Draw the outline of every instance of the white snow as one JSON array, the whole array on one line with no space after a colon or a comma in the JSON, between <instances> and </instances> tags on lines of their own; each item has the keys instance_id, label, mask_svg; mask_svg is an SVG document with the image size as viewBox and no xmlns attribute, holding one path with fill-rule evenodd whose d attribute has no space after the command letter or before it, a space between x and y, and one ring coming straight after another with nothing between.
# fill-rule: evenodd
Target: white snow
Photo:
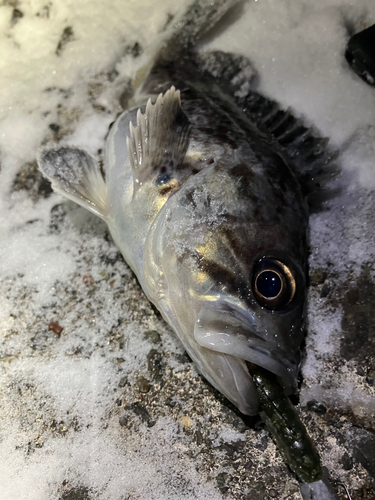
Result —
<instances>
[{"instance_id":1,"label":"white snow","mask_svg":"<svg viewBox=\"0 0 375 500\"><path fill-rule=\"evenodd\" d=\"M285 2L279 3L272 0L253 0L245 4L243 15L219 37L209 44L209 49L218 49L247 54L260 74L260 89L265 93L284 105L303 115L325 135L329 137L334 147L341 148L344 143L356 139L353 145L351 158L345 161L344 165L366 179L375 187L375 171L373 155L371 160L368 153L373 147L373 141L368 141L362 136L371 134L371 128L375 121L375 93L373 88L363 83L351 70L344 59L344 52L348 37L344 24L350 22L355 28L356 32L375 23L375 4L366 0L359 0L354 3L343 0L320 0L313 2ZM362 159L363 155L367 158L362 172Z\"/></svg>"},{"instance_id":2,"label":"white snow","mask_svg":"<svg viewBox=\"0 0 375 500\"><path fill-rule=\"evenodd\" d=\"M181 13L189 1L113 0L71 0L67 1L22 0L0 4L0 294L0 384L2 401L0 411L0 499L5 500L58 500L58 489L65 480L67 485L89 484L102 499L180 499L181 484L185 484L185 499L223 499L212 482L204 482L196 470L196 463L187 457L179 424L169 417L160 418L152 429L140 424L138 433L125 433L109 413L121 375L134 379L144 368L150 347L140 331L159 327L140 311L150 307L145 297L141 297L130 272L117 263L111 264L111 276L106 276L99 255L114 252L101 222L69 203L63 204L69 215L57 235L49 230L51 208L63 201L54 194L35 203L22 191L9 193L16 174L26 162L33 162L39 146L54 139L50 124L59 123L64 141L85 148L94 155L103 148L108 126L121 109L118 101L127 79L133 79L159 41L169 14ZM375 3L371 0L341 0L293 1L257 0L243 4L243 11L233 24L203 44L202 50L220 49L248 55L259 74L259 90L300 114L325 135L340 152L338 161L344 172L336 182L343 191L326 204L326 211L311 216L311 269L325 268L330 260L337 286L360 275L362 264L375 262L375 220L373 207L375 183L375 89L362 82L347 65L343 55L348 36L345 25L350 22L358 31L375 23ZM302 403L312 399L368 417L375 412L371 390L360 386L345 364L330 382L329 362L340 357L342 309L331 310L316 294L310 294L308 310L311 319L303 374L306 380L301 397ZM223 427L215 438L229 442L242 438L238 432ZM167 334L163 336L163 347L171 353L181 352L180 344ZM146 51L134 60L124 49L138 42ZM71 36L57 58L56 50L63 31L71 26ZM63 420L68 432L55 434L50 426L53 421ZM121 357L108 332L124 337ZM47 328L55 320L65 328L59 338ZM139 301L140 316L134 316L129 302ZM24 16L12 21L14 5ZM96 283L90 288L83 280L89 274ZM177 372L180 365L172 358L169 367ZM116 70L118 74L113 82L105 75ZM44 352L42 360L36 355L35 346ZM79 432L73 431L75 418L81 427ZM102 356L103 345L109 348L110 355Z\"/></svg>"}]
</instances>

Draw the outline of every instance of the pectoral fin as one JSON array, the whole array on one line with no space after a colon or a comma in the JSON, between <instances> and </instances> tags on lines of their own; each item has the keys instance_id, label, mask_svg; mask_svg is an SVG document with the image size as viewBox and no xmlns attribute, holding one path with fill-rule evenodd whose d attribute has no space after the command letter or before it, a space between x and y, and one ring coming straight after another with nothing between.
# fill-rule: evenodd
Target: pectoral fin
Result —
<instances>
[{"instance_id":1,"label":"pectoral fin","mask_svg":"<svg viewBox=\"0 0 375 500\"><path fill-rule=\"evenodd\" d=\"M107 188L98 163L93 157L83 150L65 146L54 148L40 151L38 155L38 161L40 169L45 176L51 181L54 191L77 203L105 220L107 213Z\"/></svg>"},{"instance_id":2,"label":"pectoral fin","mask_svg":"<svg viewBox=\"0 0 375 500\"><path fill-rule=\"evenodd\" d=\"M165 170L176 170L183 160L188 146L189 121L181 108L180 93L172 86L164 95L160 94L153 105L149 99L144 114L138 109L136 127L130 122L130 137L127 137L127 145L132 169L134 185L134 194L147 181L153 177L157 176Z\"/></svg>"}]
</instances>

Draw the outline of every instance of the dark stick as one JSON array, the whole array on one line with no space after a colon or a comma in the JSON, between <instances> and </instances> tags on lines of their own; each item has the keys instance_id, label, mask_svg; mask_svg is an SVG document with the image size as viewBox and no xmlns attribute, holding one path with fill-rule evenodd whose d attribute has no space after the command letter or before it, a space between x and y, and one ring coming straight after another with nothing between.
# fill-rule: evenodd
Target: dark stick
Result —
<instances>
[{"instance_id":1,"label":"dark stick","mask_svg":"<svg viewBox=\"0 0 375 500\"><path fill-rule=\"evenodd\" d=\"M248 368L256 386L260 402L261 410L260 415L277 445L279 450L283 455L287 464L301 483L300 488L304 500L337 500L337 496L329 482L327 472L321 467L319 455L311 439L294 406L284 392L276 376L268 371L256 365L247 363Z\"/></svg>"}]
</instances>

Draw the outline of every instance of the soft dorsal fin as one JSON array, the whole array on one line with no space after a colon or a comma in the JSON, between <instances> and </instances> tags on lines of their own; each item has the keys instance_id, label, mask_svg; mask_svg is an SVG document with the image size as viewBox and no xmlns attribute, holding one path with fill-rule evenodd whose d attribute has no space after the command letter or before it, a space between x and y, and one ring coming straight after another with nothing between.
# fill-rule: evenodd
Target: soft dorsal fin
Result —
<instances>
[{"instance_id":1,"label":"soft dorsal fin","mask_svg":"<svg viewBox=\"0 0 375 500\"><path fill-rule=\"evenodd\" d=\"M77 203L105 220L107 213L107 189L97 161L85 151L80 149L66 146L61 147L41 150L38 155L38 161L41 172L51 181L53 190L65 197Z\"/></svg>"},{"instance_id":2,"label":"soft dorsal fin","mask_svg":"<svg viewBox=\"0 0 375 500\"><path fill-rule=\"evenodd\" d=\"M172 86L164 95L160 94L154 104L148 99L144 115L139 108L137 115L137 123L135 127L130 121L130 137L127 137L127 145L132 169L134 185L134 194L148 180L159 174L163 167L178 166L183 161L188 145L189 122L181 107L180 92Z\"/></svg>"}]
</instances>

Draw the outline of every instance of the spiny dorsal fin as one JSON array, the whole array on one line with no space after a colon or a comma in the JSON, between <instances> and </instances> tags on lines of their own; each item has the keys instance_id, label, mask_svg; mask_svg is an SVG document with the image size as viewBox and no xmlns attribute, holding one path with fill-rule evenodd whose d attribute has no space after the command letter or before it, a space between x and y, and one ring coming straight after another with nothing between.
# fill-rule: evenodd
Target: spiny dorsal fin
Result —
<instances>
[{"instance_id":1,"label":"spiny dorsal fin","mask_svg":"<svg viewBox=\"0 0 375 500\"><path fill-rule=\"evenodd\" d=\"M180 92L172 86L164 95L160 94L154 104L148 99L144 115L139 108L137 115L137 125L130 124L130 137L127 137L127 145L132 169L134 185L134 194L148 180L159 174L163 166L177 168L183 161L188 144L189 121L181 109Z\"/></svg>"},{"instance_id":2,"label":"spiny dorsal fin","mask_svg":"<svg viewBox=\"0 0 375 500\"><path fill-rule=\"evenodd\" d=\"M75 202L102 218L105 219L107 212L107 189L97 161L85 151L80 149L65 146L39 151L38 160L40 169L44 175L51 181L54 191Z\"/></svg>"},{"instance_id":3,"label":"spiny dorsal fin","mask_svg":"<svg viewBox=\"0 0 375 500\"><path fill-rule=\"evenodd\" d=\"M331 187L328 183L341 171L334 161L339 153L328 145L328 139L322 136L310 123L290 109L283 109L280 104L270 98L263 95L254 89L258 78L256 69L245 56L219 51L192 53L188 62L184 59L178 69L181 80L191 81L190 75L197 72L199 80L195 82L201 89L208 88L210 97L216 95L223 101L232 101L231 114L244 129L250 124L255 125L266 138L266 142L279 152L293 169L296 176L308 201L311 211L321 210L324 206L324 201L337 194L337 190Z\"/></svg>"}]
</instances>

